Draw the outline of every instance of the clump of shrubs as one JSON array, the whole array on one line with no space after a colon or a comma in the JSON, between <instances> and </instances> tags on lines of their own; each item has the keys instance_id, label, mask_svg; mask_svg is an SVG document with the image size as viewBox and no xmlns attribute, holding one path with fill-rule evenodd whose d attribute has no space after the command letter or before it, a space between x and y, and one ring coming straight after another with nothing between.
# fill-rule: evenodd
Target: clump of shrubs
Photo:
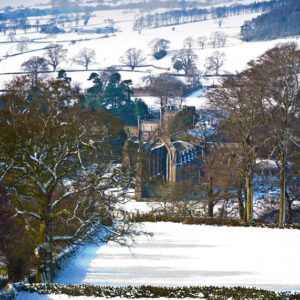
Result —
<instances>
[{"instance_id":1,"label":"clump of shrubs","mask_svg":"<svg viewBox=\"0 0 300 300\"><path fill-rule=\"evenodd\" d=\"M159 51L154 53L154 55L153 55L155 59L159 60L166 56L167 55L167 51L162 49L160 50Z\"/></svg>"},{"instance_id":2,"label":"clump of shrubs","mask_svg":"<svg viewBox=\"0 0 300 300\"><path fill-rule=\"evenodd\" d=\"M181 223L186 219L183 217L173 216L169 215L157 214L150 214L152 213L146 214L140 214L138 213L131 216L131 221L134 222L166 222Z\"/></svg>"},{"instance_id":3,"label":"clump of shrubs","mask_svg":"<svg viewBox=\"0 0 300 300\"><path fill-rule=\"evenodd\" d=\"M225 226L241 226L241 222L239 220L233 219L227 218L229 219L217 218L196 218L190 217L192 218L186 218L183 220L183 224L187 224L194 225L192 224L199 225L206 225Z\"/></svg>"}]
</instances>

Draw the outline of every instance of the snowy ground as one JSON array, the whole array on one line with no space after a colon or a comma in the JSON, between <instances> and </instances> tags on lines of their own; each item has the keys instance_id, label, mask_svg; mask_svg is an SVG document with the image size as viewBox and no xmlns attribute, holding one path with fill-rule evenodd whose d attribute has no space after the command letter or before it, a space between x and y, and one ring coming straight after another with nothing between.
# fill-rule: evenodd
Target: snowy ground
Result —
<instances>
[{"instance_id":1,"label":"snowy ground","mask_svg":"<svg viewBox=\"0 0 300 300\"><path fill-rule=\"evenodd\" d=\"M18 300L48 300L52 299L55 300L70 300L68 299L77 300L91 300L89 299L98 300L107 300L107 298L103 297L97 297L77 296L57 295L43 295L28 293L22 293L15 299ZM161 300L173 300L178 298L166 298L162 297L158 299ZM114 297L113 300L124 300L124 298L120 297ZM139 298L139 300L149 300L149 298ZM187 300L192 299L193 298L183 298Z\"/></svg>"},{"instance_id":2,"label":"snowy ground","mask_svg":"<svg viewBox=\"0 0 300 300\"><path fill-rule=\"evenodd\" d=\"M166 223L143 223L144 230L153 233L153 237L142 236L137 238L133 248L122 247L113 243L109 243L102 246L87 245L82 248L55 280L58 283L68 284L73 283L77 284L81 283L99 285L112 285L116 286L131 285L163 285L167 286L200 285L240 286L255 287L278 290L300 290L300 260L295 257L300 246L300 230L265 229L257 228L220 227Z\"/></svg>"},{"instance_id":3,"label":"snowy ground","mask_svg":"<svg viewBox=\"0 0 300 300\"><path fill-rule=\"evenodd\" d=\"M85 29L89 29L107 26L104 20L109 17L115 20L118 31L115 36L104 37L100 34L80 34L71 32L71 28L66 28L67 32L63 34L46 36L31 30L26 34L21 30L17 30L16 41L8 43L8 36L0 35L0 42L6 42L0 44L0 63L1 73L22 71L21 64L34 55L45 56L45 50L39 50L51 43L61 44L68 49L68 59L61 64L58 69L72 70L84 69L72 63L72 59L84 46L96 50L96 59L89 69L105 68L114 65L120 65L120 58L128 48L142 49L146 58L145 64L151 66L137 69L136 73L128 70L121 73L123 79L132 79L134 87L144 85L142 78L150 74L158 74L167 70L173 74L171 57L182 48L184 39L189 36L196 40L200 36L210 37L211 33L218 31L224 32L228 37L228 42L224 48L215 49L208 45L205 49L200 49L196 42L192 48L198 56L197 66L202 72L205 68L205 59L216 50L226 53L226 60L221 72L227 71L233 73L244 69L248 61L257 57L280 42L298 41L297 38L292 38L270 41L252 42L248 43L241 41L240 32L240 27L246 20L250 20L259 14L248 14L231 17L225 20L224 24L220 29L214 20L209 20L202 22L191 23L174 26L175 30L170 27L144 29L140 34L132 29L135 18L141 15L140 10L113 10L109 11L94 11L93 15ZM164 38L170 40L170 48L167 56L157 62L153 57L148 43L154 38ZM28 43L28 50L38 49L38 51L5 58L6 53L10 55L18 52L17 47L18 43L22 38L35 39L40 37L44 39ZM91 71L83 71L67 74L72 77L72 82L78 84L84 89L92 84L87 80ZM205 103L205 98L192 97L189 105L201 106ZM0 89L4 88L6 82L12 79L13 75L0 75ZM51 16L40 17L41 24ZM211 83L203 81L205 85ZM37 19L33 18L32 23Z\"/></svg>"}]
</instances>

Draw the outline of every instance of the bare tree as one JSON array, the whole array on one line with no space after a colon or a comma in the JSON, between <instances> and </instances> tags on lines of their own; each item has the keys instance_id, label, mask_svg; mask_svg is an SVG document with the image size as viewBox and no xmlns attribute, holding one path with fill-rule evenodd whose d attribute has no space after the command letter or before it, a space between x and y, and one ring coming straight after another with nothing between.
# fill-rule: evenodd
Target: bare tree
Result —
<instances>
[{"instance_id":1,"label":"bare tree","mask_svg":"<svg viewBox=\"0 0 300 300\"><path fill-rule=\"evenodd\" d=\"M17 34L13 31L10 31L8 34L8 38L7 39L11 42L12 42L16 40L15 35Z\"/></svg>"},{"instance_id":2,"label":"bare tree","mask_svg":"<svg viewBox=\"0 0 300 300\"><path fill-rule=\"evenodd\" d=\"M180 67L185 73L185 75L188 75L194 67L196 62L198 58L197 56L192 50L188 49L183 49L181 50L180 50L178 54L177 54L172 57L172 61L174 64L176 63L181 66Z\"/></svg>"},{"instance_id":3,"label":"bare tree","mask_svg":"<svg viewBox=\"0 0 300 300\"><path fill-rule=\"evenodd\" d=\"M256 163L257 153L256 149L261 142L257 135L262 126L261 121L262 100L258 92L256 94L256 85L253 80L251 71L247 70L233 77L227 76L223 83L222 87L211 90L206 95L217 112L220 112L218 116L222 122L223 130L227 135L227 140L235 142L233 143L227 143L226 147L229 159L234 161L239 174L245 184L246 203L245 218L248 223L252 223L252 217L253 179L257 165Z\"/></svg>"},{"instance_id":4,"label":"bare tree","mask_svg":"<svg viewBox=\"0 0 300 300\"><path fill-rule=\"evenodd\" d=\"M153 54L157 53L162 50L165 51L169 48L170 41L165 39L153 38L149 44L149 45L153 52Z\"/></svg>"},{"instance_id":5,"label":"bare tree","mask_svg":"<svg viewBox=\"0 0 300 300\"><path fill-rule=\"evenodd\" d=\"M207 57L205 61L206 72L210 73L214 73L216 76L219 75L219 72L225 61L225 57L226 57L224 52L216 51L214 51L211 56Z\"/></svg>"},{"instance_id":6,"label":"bare tree","mask_svg":"<svg viewBox=\"0 0 300 300\"><path fill-rule=\"evenodd\" d=\"M22 63L21 67L26 71L31 78L32 86L36 86L39 79L40 78L45 77L45 72L46 74L49 70L47 61L42 57L37 56L33 56L28 60L23 63Z\"/></svg>"},{"instance_id":7,"label":"bare tree","mask_svg":"<svg viewBox=\"0 0 300 300\"><path fill-rule=\"evenodd\" d=\"M26 17L22 18L19 20L19 27L23 29L25 34L27 33L27 28L28 30L31 26Z\"/></svg>"},{"instance_id":8,"label":"bare tree","mask_svg":"<svg viewBox=\"0 0 300 300\"><path fill-rule=\"evenodd\" d=\"M14 33L15 35L16 33L16 32L19 27L19 19L15 18L14 19L10 19L9 22L10 26Z\"/></svg>"},{"instance_id":9,"label":"bare tree","mask_svg":"<svg viewBox=\"0 0 300 300\"><path fill-rule=\"evenodd\" d=\"M4 35L6 35L7 28L7 24L6 21L1 21L0 24L0 32L3 32Z\"/></svg>"},{"instance_id":10,"label":"bare tree","mask_svg":"<svg viewBox=\"0 0 300 300\"><path fill-rule=\"evenodd\" d=\"M226 18L225 16L221 16L217 18L216 21L215 21L219 28L221 28L221 27L223 24Z\"/></svg>"},{"instance_id":11,"label":"bare tree","mask_svg":"<svg viewBox=\"0 0 300 300\"><path fill-rule=\"evenodd\" d=\"M159 76L151 78L149 88L153 96L156 96L160 98L160 105L161 109L171 104L171 102L178 98L182 99L182 95L184 87L184 85L180 80L173 76L168 74L160 74Z\"/></svg>"},{"instance_id":12,"label":"bare tree","mask_svg":"<svg viewBox=\"0 0 300 300\"><path fill-rule=\"evenodd\" d=\"M200 48L203 49L204 49L204 48L206 45L207 41L207 37L203 36L200 36L197 40L197 42Z\"/></svg>"},{"instance_id":13,"label":"bare tree","mask_svg":"<svg viewBox=\"0 0 300 300\"><path fill-rule=\"evenodd\" d=\"M40 25L40 21L38 18L35 23L36 31L37 33L39 31Z\"/></svg>"},{"instance_id":14,"label":"bare tree","mask_svg":"<svg viewBox=\"0 0 300 300\"><path fill-rule=\"evenodd\" d=\"M248 63L254 72L257 87L259 87L260 94L263 94L265 105L264 128L274 140L273 146L270 156L278 161L279 175L280 198L279 213L279 225L282 226L286 223L286 217L290 209L290 203L288 188L288 175L289 171L288 164L289 154L293 140L293 134L297 131L293 129L299 126L299 110L300 81L299 79L300 67L299 63L300 59L300 51L296 43L288 43L279 45L263 54L255 61Z\"/></svg>"},{"instance_id":15,"label":"bare tree","mask_svg":"<svg viewBox=\"0 0 300 300\"><path fill-rule=\"evenodd\" d=\"M21 38L17 45L17 51L22 52L26 51L28 49L28 45L29 39L25 38Z\"/></svg>"},{"instance_id":16,"label":"bare tree","mask_svg":"<svg viewBox=\"0 0 300 300\"><path fill-rule=\"evenodd\" d=\"M200 79L203 77L204 73L199 70L196 65L193 65L190 69L188 73L188 82L193 85L201 85Z\"/></svg>"},{"instance_id":17,"label":"bare tree","mask_svg":"<svg viewBox=\"0 0 300 300\"><path fill-rule=\"evenodd\" d=\"M192 50L193 46L195 42L193 38L190 36L189 36L185 38L183 42L183 45L184 49Z\"/></svg>"},{"instance_id":18,"label":"bare tree","mask_svg":"<svg viewBox=\"0 0 300 300\"><path fill-rule=\"evenodd\" d=\"M93 63L94 63L96 54L95 50L85 47L78 53L78 55L73 58L73 62L81 66L84 66L87 71L89 66L89 65Z\"/></svg>"},{"instance_id":19,"label":"bare tree","mask_svg":"<svg viewBox=\"0 0 300 300\"><path fill-rule=\"evenodd\" d=\"M226 44L227 39L227 35L223 32L219 31L215 32L213 32L210 37L210 44L211 44L213 48L221 48L225 46Z\"/></svg>"},{"instance_id":20,"label":"bare tree","mask_svg":"<svg viewBox=\"0 0 300 300\"><path fill-rule=\"evenodd\" d=\"M80 15L78 14L76 14L74 20L75 20L75 24L76 28L78 28L80 19Z\"/></svg>"},{"instance_id":21,"label":"bare tree","mask_svg":"<svg viewBox=\"0 0 300 300\"><path fill-rule=\"evenodd\" d=\"M133 28L134 31L138 31L139 35L145 26L145 17L143 16L139 17L136 15L134 23Z\"/></svg>"},{"instance_id":22,"label":"bare tree","mask_svg":"<svg viewBox=\"0 0 300 300\"><path fill-rule=\"evenodd\" d=\"M62 45L54 44L50 44L46 52L46 59L49 65L51 65L53 69L53 71L56 71L57 66L63 61L67 58L66 57L67 49L64 49Z\"/></svg>"},{"instance_id":23,"label":"bare tree","mask_svg":"<svg viewBox=\"0 0 300 300\"><path fill-rule=\"evenodd\" d=\"M141 65L146 59L143 54L142 50L134 48L129 48L125 53L120 59L120 61L131 68L131 70L133 70L137 67Z\"/></svg>"}]
</instances>

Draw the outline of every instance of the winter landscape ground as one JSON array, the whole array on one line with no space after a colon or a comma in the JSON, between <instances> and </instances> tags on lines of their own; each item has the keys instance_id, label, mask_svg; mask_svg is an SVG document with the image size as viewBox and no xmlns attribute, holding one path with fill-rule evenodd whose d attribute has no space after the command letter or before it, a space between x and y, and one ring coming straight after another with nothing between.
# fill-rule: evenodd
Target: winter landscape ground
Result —
<instances>
[{"instance_id":1,"label":"winter landscape ground","mask_svg":"<svg viewBox=\"0 0 300 300\"><path fill-rule=\"evenodd\" d=\"M278 292L285 291L300 292L300 261L298 257L300 246L300 229L295 229L194 225L166 222L143 222L136 225L138 229L149 233L135 237L129 248L112 241L95 245L90 243L80 246L72 257L66 260L52 282L65 285L74 284L83 284L101 286L138 286L142 285L163 286L220 286L233 287L238 286L270 290ZM132 80L132 87L141 88L145 86L144 77L163 73L180 75L183 82L190 85L189 78L183 77L183 71L177 72L172 68L172 57L182 49L184 41L189 36L196 41L201 35L208 39L216 30L227 34L227 43L216 50L225 54L225 61L218 76L202 76L201 83L204 87L221 83L221 76L225 74L235 74L245 69L248 62L258 57L268 50L281 43L293 42L300 46L299 36L295 36L272 40L246 42L242 40L241 27L245 22L259 16L262 12L242 14L225 18L224 22L220 27L214 19L178 25L155 28L146 28L139 31L133 30L134 21L145 14L165 11L166 7L154 11L146 11L136 9L115 9L99 11L93 11L87 25L81 24L79 32L74 32L74 24L66 25L65 32L56 34L43 34L34 29L23 30L18 28L13 35L0 33L0 90L5 91L8 83L18 74L23 74L22 64L34 55L45 56L47 52L44 48L51 44L61 45L68 50L66 58L57 69L64 69L72 79L72 85L76 86L81 92L85 92L93 84L88 79L91 73L100 71L111 66L115 66L124 80ZM257 183L252 189L253 203L252 214L256 220L279 205L272 202L268 207L264 202L265 198L274 199L279 197L279 189L272 181L266 191L262 184ZM101 297L54 295L40 295L36 293L19 292L16 300L41 300L52 299L57 300L106 299ZM128 48L141 49L146 57L144 63L133 70L121 63L120 58ZM205 88L200 88L183 98L183 104L200 109L210 109ZM123 208L129 213L148 214L158 208L159 204L132 200L133 194ZM196 67L204 74L206 60L216 49L209 44L203 49L195 42L191 48L198 57ZM171 42L166 56L159 60L154 59L149 43L155 38L166 39ZM71 60L85 47L95 50L96 57L86 70ZM15 1L14 6L51 7L44 0ZM100 34L92 32L95 28L107 26L109 18L113 19L116 33ZM151 108L160 108L159 97L142 95L141 99ZM216 2L205 1L205 7L209 8L213 5L245 4L255 2L248 0ZM46 24L52 16L28 17L30 24ZM238 208L235 199L228 216L238 219ZM222 200L214 206L214 213L218 213L222 207ZM9 1L0 1L0 9L13 4ZM296 210L300 205L300 199L294 199L292 208ZM57 78L57 70L46 74L51 78ZM17 47L25 40L24 49ZM95 3L86 1L92 8Z\"/></svg>"},{"instance_id":2,"label":"winter landscape ground","mask_svg":"<svg viewBox=\"0 0 300 300\"><path fill-rule=\"evenodd\" d=\"M88 245L83 247L70 262L66 268L62 270L55 280L56 283L69 284L87 284L120 286L129 285L147 285L186 286L193 285L244 286L278 290L299 290L300 284L299 263L290 253L292 249L298 249L300 245L299 238L300 232L296 230L287 230L259 228L235 228L192 225L186 225L164 222L160 223L142 223L146 231L152 233L152 237L144 236L138 237L132 247L122 247L113 243L109 243L100 247Z\"/></svg>"}]
</instances>

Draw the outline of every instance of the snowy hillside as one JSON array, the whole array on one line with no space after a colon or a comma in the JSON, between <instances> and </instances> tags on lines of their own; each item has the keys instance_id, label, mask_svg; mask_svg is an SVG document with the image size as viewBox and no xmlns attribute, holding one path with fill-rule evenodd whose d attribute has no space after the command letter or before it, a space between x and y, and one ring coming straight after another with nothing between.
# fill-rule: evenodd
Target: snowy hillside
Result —
<instances>
[{"instance_id":1,"label":"snowy hillside","mask_svg":"<svg viewBox=\"0 0 300 300\"><path fill-rule=\"evenodd\" d=\"M51 0L16 0L12 2L13 1L5 0L1 0L0 3L0 9L5 7L7 6L18 7L22 6L27 7L43 6L49 4ZM81 5L91 5L91 4L99 2L100 3L104 3L110 5L118 5L132 3L140 3L149 2L152 0L134 0L136 1L130 0L123 0L115 1L111 0L101 1L93 0L95 1L80 0L82 1L72 1L75 2ZM226 5L224 4L230 5L234 3L243 3L241 4L250 3L254 1L252 0L210 0L211 4L215 3L219 5ZM200 4L205 4L208 2L205 0L201 0L197 2ZM266 0L260 0L256 2L261 2ZM191 1L193 0L187 0L187 2Z\"/></svg>"},{"instance_id":2,"label":"snowy hillside","mask_svg":"<svg viewBox=\"0 0 300 300\"><path fill-rule=\"evenodd\" d=\"M172 56L182 49L184 39L190 36L196 41L198 37L203 36L209 38L213 32L220 31L227 35L227 42L225 47L216 49L208 45L203 49L195 42L192 49L198 56L197 66L201 72L205 67L205 59L217 50L225 53L226 61L220 73L228 72L233 73L244 69L248 61L255 58L278 43L298 40L294 38L262 42L253 42L249 43L241 41L240 28L244 21L253 19L258 14L247 14L235 16L225 19L224 23L220 29L214 20L179 25L171 27L165 27L150 29L145 29L140 32L133 30L134 19L142 14L139 10L112 10L110 11L95 11L87 25L83 26L83 30L94 30L99 27L108 25L104 22L108 17L114 20L118 31L115 36L111 34L81 33L72 32L72 27L65 27L66 33L55 35L46 35L38 33L34 30L30 30L25 34L23 30L17 30L14 40L10 41L8 36L1 34L0 39L1 59L0 66L2 75L0 77L0 89L5 88L5 82L12 79L13 75L9 74L5 75L2 73L22 72L21 64L34 55L45 56L45 50L39 50L51 43L61 44L64 48L68 49L68 60L60 65L58 69L73 70L83 70L80 66L73 64L72 59L82 48L87 47L96 50L96 60L94 64L89 66L89 70L109 67L113 65L121 65L120 58L128 48L142 49L146 59L144 68L137 68L133 73L126 67L122 73L122 79L132 79L135 87L143 84L142 80L144 76L168 71L172 73L176 72L172 67ZM162 38L170 40L170 48L167 56L160 60L155 60L149 47L149 42L155 38ZM74 83L78 84L84 89L91 85L87 80L90 72L80 72L70 73ZM20 40L28 39L26 51L16 56L10 56L19 53L17 47ZM45 23L51 17L47 16L38 18L41 24ZM31 23L35 23L37 18L31 18ZM213 82L206 83L204 79L203 84L209 84ZM25 52L33 49L34 52Z\"/></svg>"}]
</instances>

